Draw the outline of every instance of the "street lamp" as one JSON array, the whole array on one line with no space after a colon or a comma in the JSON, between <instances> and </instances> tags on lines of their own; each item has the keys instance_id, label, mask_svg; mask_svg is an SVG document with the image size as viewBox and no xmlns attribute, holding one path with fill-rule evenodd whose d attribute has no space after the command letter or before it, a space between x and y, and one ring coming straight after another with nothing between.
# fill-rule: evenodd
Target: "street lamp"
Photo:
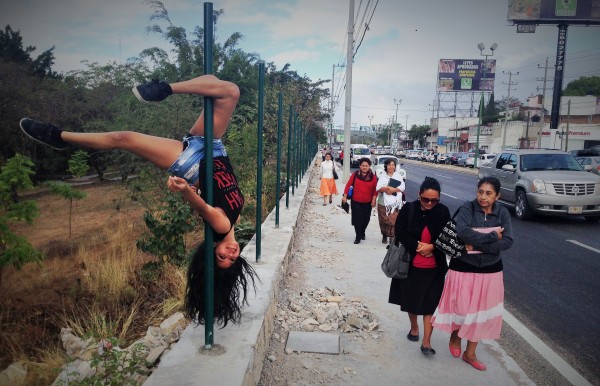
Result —
<instances>
[{"instance_id":1,"label":"street lamp","mask_svg":"<svg viewBox=\"0 0 600 386\"><path fill-rule=\"evenodd\" d=\"M393 100L395 105L396 105L396 109L394 121L394 125L398 124L397 123L398 108L401 103L402 103L402 99L398 99L394 98ZM392 132L390 129L390 148L391 146Z\"/></svg>"},{"instance_id":2,"label":"street lamp","mask_svg":"<svg viewBox=\"0 0 600 386\"><path fill-rule=\"evenodd\" d=\"M485 80L487 69L488 56L493 56L495 50L497 49L498 45L497 43L493 43L490 47L491 53L484 53L485 47L484 43L479 43L477 47L480 51L480 55L485 57L484 63L483 76L480 83L481 91L481 100L479 108L479 117L477 131L476 142L474 166L476 169L478 165L479 154L480 148L479 150L480 131L482 123L483 117L483 111L485 106L484 95L484 89L486 84Z\"/></svg>"}]
</instances>

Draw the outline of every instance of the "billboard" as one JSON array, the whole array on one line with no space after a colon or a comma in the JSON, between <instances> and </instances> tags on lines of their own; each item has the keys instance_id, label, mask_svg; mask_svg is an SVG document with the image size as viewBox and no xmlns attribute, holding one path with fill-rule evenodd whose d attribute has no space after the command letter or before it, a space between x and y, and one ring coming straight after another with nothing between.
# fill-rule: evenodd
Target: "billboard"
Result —
<instances>
[{"instance_id":1,"label":"billboard","mask_svg":"<svg viewBox=\"0 0 600 386\"><path fill-rule=\"evenodd\" d=\"M507 19L517 24L523 23L532 24L557 24L561 23L574 24L600 24L600 0L508 0L508 15Z\"/></svg>"},{"instance_id":2,"label":"billboard","mask_svg":"<svg viewBox=\"0 0 600 386\"><path fill-rule=\"evenodd\" d=\"M438 81L437 90L442 92L447 91L493 91L495 78L496 62L494 59L485 60L477 59L440 59L438 67Z\"/></svg>"}]
</instances>

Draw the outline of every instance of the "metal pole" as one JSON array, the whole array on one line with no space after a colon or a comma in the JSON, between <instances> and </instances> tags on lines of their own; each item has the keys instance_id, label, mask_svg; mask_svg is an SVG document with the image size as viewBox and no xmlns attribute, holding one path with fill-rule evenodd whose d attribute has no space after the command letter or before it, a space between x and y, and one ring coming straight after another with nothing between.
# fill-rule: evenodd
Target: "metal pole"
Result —
<instances>
[{"instance_id":1,"label":"metal pole","mask_svg":"<svg viewBox=\"0 0 600 386\"><path fill-rule=\"evenodd\" d=\"M263 105L264 95L264 80L265 64L263 60L258 63L259 80L258 101L258 116L257 145L258 149L257 162L257 171L256 218L255 230L256 240L256 262L260 261L261 255L261 237L262 215L262 198L263 168L263 119L264 109Z\"/></svg>"},{"instance_id":2,"label":"metal pole","mask_svg":"<svg viewBox=\"0 0 600 386\"><path fill-rule=\"evenodd\" d=\"M297 171L296 164L296 128L297 124L298 112L294 113L293 127L292 140L292 161L293 163L291 167L292 169L292 178L291 182L292 190L292 195L296 194L295 193L296 179L296 169Z\"/></svg>"},{"instance_id":3,"label":"metal pole","mask_svg":"<svg viewBox=\"0 0 600 386\"><path fill-rule=\"evenodd\" d=\"M550 123L550 129L558 129L558 124L560 112L560 105L562 89L564 68L565 62L566 51L567 29L568 25L564 24L558 25L559 30L556 61L554 82L551 114Z\"/></svg>"},{"instance_id":4,"label":"metal pole","mask_svg":"<svg viewBox=\"0 0 600 386\"><path fill-rule=\"evenodd\" d=\"M279 226L279 219L280 201L281 191L280 187L281 171L281 154L282 136L283 114L283 109L282 92L278 92L278 112L277 135L277 149L276 184L276 190L275 188L276 196L276 202L275 225L277 229Z\"/></svg>"},{"instance_id":5,"label":"metal pole","mask_svg":"<svg viewBox=\"0 0 600 386\"><path fill-rule=\"evenodd\" d=\"M343 172L343 181L346 182L350 175L350 155L351 133L351 111L352 89L352 73L354 50L354 39L353 35L354 29L354 12L355 2L354 0L350 0L349 9L347 49L346 66L346 82L345 105L344 132L344 149Z\"/></svg>"},{"instance_id":6,"label":"metal pole","mask_svg":"<svg viewBox=\"0 0 600 386\"><path fill-rule=\"evenodd\" d=\"M205 227L205 300L205 349L212 349L214 340L214 244L213 229L206 222ZM213 112L213 99L208 97L204 97L204 115L205 167L205 176L204 187L206 191L206 202L209 206L213 206L213 125L214 119ZM203 44L204 52L204 74L213 74L213 43L214 39L213 12L213 4L209 2L204 2L204 40Z\"/></svg>"},{"instance_id":7,"label":"metal pole","mask_svg":"<svg viewBox=\"0 0 600 386\"><path fill-rule=\"evenodd\" d=\"M569 131L570 117L570 113L571 101L570 98L568 102L567 115L567 123L565 139L565 149L564 151L566 152L568 148Z\"/></svg>"},{"instance_id":8,"label":"metal pole","mask_svg":"<svg viewBox=\"0 0 600 386\"><path fill-rule=\"evenodd\" d=\"M289 105L288 128L287 154L286 175L286 208L290 209L289 208L290 185L291 177L291 154L292 132L292 127L293 109L291 104Z\"/></svg>"},{"instance_id":9,"label":"metal pole","mask_svg":"<svg viewBox=\"0 0 600 386\"><path fill-rule=\"evenodd\" d=\"M546 87L548 64L549 57L546 58L543 84L543 88L541 108L541 125L538 132L537 139L537 147L541 149L541 139L543 130L545 126L545 105Z\"/></svg>"}]
</instances>

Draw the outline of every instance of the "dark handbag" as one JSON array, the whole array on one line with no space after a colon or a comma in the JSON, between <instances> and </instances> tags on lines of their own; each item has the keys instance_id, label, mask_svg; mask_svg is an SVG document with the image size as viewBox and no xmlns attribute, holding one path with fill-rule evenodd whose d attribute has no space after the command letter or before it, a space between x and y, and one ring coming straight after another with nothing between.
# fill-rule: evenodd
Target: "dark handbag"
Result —
<instances>
[{"instance_id":1,"label":"dark handbag","mask_svg":"<svg viewBox=\"0 0 600 386\"><path fill-rule=\"evenodd\" d=\"M387 252L381 265L382 270L388 278L399 279L407 279L411 258L410 260L410 254L406 247L400 243L398 246L393 243L387 246Z\"/></svg>"},{"instance_id":2,"label":"dark handbag","mask_svg":"<svg viewBox=\"0 0 600 386\"><path fill-rule=\"evenodd\" d=\"M460 207L454 214L450 220L445 225L437 239L435 240L434 245L448 256L452 258L457 258L465 253L465 244L458 236L456 228L456 223L454 219L460 210ZM470 205L473 205L472 201Z\"/></svg>"},{"instance_id":3,"label":"dark handbag","mask_svg":"<svg viewBox=\"0 0 600 386\"><path fill-rule=\"evenodd\" d=\"M408 276L408 272L411 260L410 254L407 248L399 242L398 246L394 241L392 244L388 245L386 254L382 263L381 264L381 269L388 278L399 279L406 279ZM409 225L412 221L414 209L413 205L409 204L408 221Z\"/></svg>"},{"instance_id":4,"label":"dark handbag","mask_svg":"<svg viewBox=\"0 0 600 386\"><path fill-rule=\"evenodd\" d=\"M333 170L333 177L336 181L339 178L334 165Z\"/></svg>"}]
</instances>

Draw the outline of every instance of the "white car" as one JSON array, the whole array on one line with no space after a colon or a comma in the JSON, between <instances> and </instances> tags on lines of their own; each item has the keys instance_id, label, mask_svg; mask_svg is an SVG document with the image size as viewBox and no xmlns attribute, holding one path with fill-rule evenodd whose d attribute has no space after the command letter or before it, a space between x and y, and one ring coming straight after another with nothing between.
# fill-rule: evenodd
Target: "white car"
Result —
<instances>
[{"instance_id":1,"label":"white car","mask_svg":"<svg viewBox=\"0 0 600 386\"><path fill-rule=\"evenodd\" d=\"M406 154L406 158L409 159L414 160L418 160L421 154L421 151L419 150L409 150Z\"/></svg>"},{"instance_id":2,"label":"white car","mask_svg":"<svg viewBox=\"0 0 600 386\"><path fill-rule=\"evenodd\" d=\"M371 168L374 174L379 178L384 172L384 165L385 161L389 159L393 159L397 165L396 168L397 173L402 177L405 182L406 180L406 171L402 167L402 165L397 157L389 155L375 155L371 157L372 164Z\"/></svg>"},{"instance_id":3,"label":"white car","mask_svg":"<svg viewBox=\"0 0 600 386\"><path fill-rule=\"evenodd\" d=\"M496 154L494 153L490 153L488 154L484 154L480 155L478 162L478 166L486 165L487 164L491 162L496 156Z\"/></svg>"}]
</instances>

